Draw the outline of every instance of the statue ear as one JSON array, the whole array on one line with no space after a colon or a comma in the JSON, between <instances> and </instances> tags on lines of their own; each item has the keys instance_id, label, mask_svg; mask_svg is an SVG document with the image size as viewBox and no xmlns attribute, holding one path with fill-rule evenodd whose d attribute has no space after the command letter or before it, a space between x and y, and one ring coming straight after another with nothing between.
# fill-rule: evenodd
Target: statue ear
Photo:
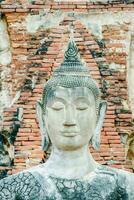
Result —
<instances>
[{"instance_id":1,"label":"statue ear","mask_svg":"<svg viewBox=\"0 0 134 200\"><path fill-rule=\"evenodd\" d=\"M44 115L43 110L43 106L41 102L39 101L38 101L36 106L36 110L37 118L39 123L40 131L42 139L42 150L47 151L50 145L50 141L47 131L45 124L44 118L43 115Z\"/></svg>"},{"instance_id":2,"label":"statue ear","mask_svg":"<svg viewBox=\"0 0 134 200\"><path fill-rule=\"evenodd\" d=\"M107 108L107 102L105 101L101 101L99 107L99 109L98 114L96 127L95 132L91 140L92 146L95 148L93 149L99 150L100 146L100 135L102 126L104 121L105 115Z\"/></svg>"}]
</instances>

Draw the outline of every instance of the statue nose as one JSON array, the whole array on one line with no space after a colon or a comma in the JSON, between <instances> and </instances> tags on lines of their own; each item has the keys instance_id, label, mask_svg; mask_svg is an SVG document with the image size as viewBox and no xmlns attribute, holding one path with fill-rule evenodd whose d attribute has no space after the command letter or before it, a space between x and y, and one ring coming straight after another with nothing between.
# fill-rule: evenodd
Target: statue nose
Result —
<instances>
[{"instance_id":1,"label":"statue nose","mask_svg":"<svg viewBox=\"0 0 134 200\"><path fill-rule=\"evenodd\" d=\"M63 121L64 126L75 126L76 125L75 112L71 106L70 107L66 109L65 113L64 122Z\"/></svg>"},{"instance_id":2,"label":"statue nose","mask_svg":"<svg viewBox=\"0 0 134 200\"><path fill-rule=\"evenodd\" d=\"M69 121L67 120L63 123L65 127L66 126L75 126L77 124L73 121Z\"/></svg>"}]
</instances>

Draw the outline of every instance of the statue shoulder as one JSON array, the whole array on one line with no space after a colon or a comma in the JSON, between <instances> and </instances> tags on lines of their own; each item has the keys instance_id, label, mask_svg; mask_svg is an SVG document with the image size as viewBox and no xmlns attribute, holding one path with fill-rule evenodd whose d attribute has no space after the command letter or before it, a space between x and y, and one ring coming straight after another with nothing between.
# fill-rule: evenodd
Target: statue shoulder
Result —
<instances>
[{"instance_id":1,"label":"statue shoulder","mask_svg":"<svg viewBox=\"0 0 134 200\"><path fill-rule=\"evenodd\" d=\"M132 200L134 200L134 188L133 190L134 186L134 173L129 172L124 170L119 170L118 175L119 173L118 177L118 181L120 188L121 188L123 184L125 188L126 186L126 191L127 191L129 198L127 199ZM119 178L121 177L124 177L124 179ZM125 186L124 184L125 181Z\"/></svg>"},{"instance_id":2,"label":"statue shoulder","mask_svg":"<svg viewBox=\"0 0 134 200\"><path fill-rule=\"evenodd\" d=\"M124 170L111 167L103 165L102 164L99 168L99 173L110 174L108 175L114 176L118 179L119 178L126 178L130 176L132 176L133 178L134 174L134 173L129 172Z\"/></svg>"},{"instance_id":3,"label":"statue shoulder","mask_svg":"<svg viewBox=\"0 0 134 200\"><path fill-rule=\"evenodd\" d=\"M115 178L119 194L120 193L123 197L123 193L125 196L125 192L127 195L129 200L134 200L134 189L133 191L134 183L134 173L129 172L121 169L118 169L106 166L102 166L100 172L101 170L101 173L107 174Z\"/></svg>"},{"instance_id":4,"label":"statue shoulder","mask_svg":"<svg viewBox=\"0 0 134 200\"><path fill-rule=\"evenodd\" d=\"M15 174L1 180L0 183L0 199L5 200L14 200L21 197L21 199L27 200L31 196L34 198L32 199L36 199L40 192L40 185L39 183L33 175L33 174L27 171L26 171Z\"/></svg>"}]
</instances>

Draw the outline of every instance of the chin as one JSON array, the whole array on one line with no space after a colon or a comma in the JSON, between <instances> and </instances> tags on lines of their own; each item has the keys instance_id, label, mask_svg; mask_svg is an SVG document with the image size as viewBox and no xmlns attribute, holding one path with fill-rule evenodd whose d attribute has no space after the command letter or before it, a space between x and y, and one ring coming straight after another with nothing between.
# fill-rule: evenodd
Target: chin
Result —
<instances>
[{"instance_id":1,"label":"chin","mask_svg":"<svg viewBox=\"0 0 134 200\"><path fill-rule=\"evenodd\" d=\"M60 150L67 151L75 151L81 148L83 146L71 146L67 145L69 146L58 146L59 151Z\"/></svg>"},{"instance_id":2,"label":"chin","mask_svg":"<svg viewBox=\"0 0 134 200\"><path fill-rule=\"evenodd\" d=\"M81 148L87 144L87 141L85 141L81 142L83 141L79 139L81 138L78 139L70 137L71 138L67 138L63 140L59 140L58 144L57 145L58 149L64 150L67 151L74 151Z\"/></svg>"}]
</instances>

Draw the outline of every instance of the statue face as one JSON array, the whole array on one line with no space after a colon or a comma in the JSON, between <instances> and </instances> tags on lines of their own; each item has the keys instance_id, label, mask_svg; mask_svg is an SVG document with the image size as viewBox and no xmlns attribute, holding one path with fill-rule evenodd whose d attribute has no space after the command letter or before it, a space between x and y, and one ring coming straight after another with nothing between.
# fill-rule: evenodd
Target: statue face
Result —
<instances>
[{"instance_id":1,"label":"statue face","mask_svg":"<svg viewBox=\"0 0 134 200\"><path fill-rule=\"evenodd\" d=\"M53 145L57 147L59 149L72 151L82 147L88 144L91 138L94 133L97 118L96 114L95 103L95 99L93 93L88 88L82 87L71 88L57 87L55 91L54 98L48 102L46 108L46 112L44 116L45 124L51 141Z\"/></svg>"}]
</instances>

